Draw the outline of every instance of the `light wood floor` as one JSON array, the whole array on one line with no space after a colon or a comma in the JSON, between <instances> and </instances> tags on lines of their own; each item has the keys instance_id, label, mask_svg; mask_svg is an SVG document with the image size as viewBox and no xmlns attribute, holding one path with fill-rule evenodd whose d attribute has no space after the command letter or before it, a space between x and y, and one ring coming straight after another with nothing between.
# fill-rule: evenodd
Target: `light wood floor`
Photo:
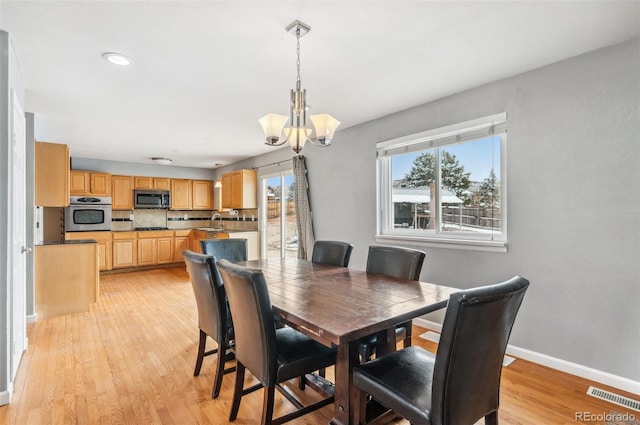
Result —
<instances>
[{"instance_id":1,"label":"light wood floor","mask_svg":"<svg viewBox=\"0 0 640 425\"><path fill-rule=\"evenodd\" d=\"M22 358L11 403L0 408L0 424L222 424L227 423L233 384L234 374L225 375L220 396L214 401L210 397L214 359L206 357L201 375L193 378L198 336L196 307L188 277L183 267L149 271L106 275L101 277L101 300L89 312L38 321L28 325L29 348ZM502 377L500 418L501 424L564 424L581 423L575 420L576 411L606 414L613 411L634 413L637 419L640 414L585 395L590 382L519 359L504 370ZM236 425L258 424L262 403L262 390L243 398ZM291 422L291 424L325 424L331 419L333 406L329 406ZM293 410L289 403L277 394L276 415ZM416 337L414 343L434 351L434 344ZM316 399L314 391L308 390L301 397ZM420 335L425 329L415 328L414 335ZM639 397L617 391L624 396Z\"/></svg>"}]
</instances>

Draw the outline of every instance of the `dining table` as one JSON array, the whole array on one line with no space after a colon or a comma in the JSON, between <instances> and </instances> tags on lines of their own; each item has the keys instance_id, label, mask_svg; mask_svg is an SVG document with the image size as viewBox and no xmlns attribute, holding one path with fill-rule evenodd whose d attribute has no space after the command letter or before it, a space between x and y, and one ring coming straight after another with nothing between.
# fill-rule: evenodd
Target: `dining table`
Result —
<instances>
[{"instance_id":1,"label":"dining table","mask_svg":"<svg viewBox=\"0 0 640 425\"><path fill-rule=\"evenodd\" d=\"M273 310L285 323L313 339L329 347L338 347L334 378L335 391L334 415L329 424L338 425L354 424L354 411L361 407L355 405L357 390L352 385L352 368L359 363L359 339L372 334L377 334L377 356L395 350L395 326L420 316L445 307L450 295L459 289L436 284L391 277L350 268L316 263L295 258L268 258L238 263L247 267L262 270L267 283Z\"/></svg>"}]
</instances>

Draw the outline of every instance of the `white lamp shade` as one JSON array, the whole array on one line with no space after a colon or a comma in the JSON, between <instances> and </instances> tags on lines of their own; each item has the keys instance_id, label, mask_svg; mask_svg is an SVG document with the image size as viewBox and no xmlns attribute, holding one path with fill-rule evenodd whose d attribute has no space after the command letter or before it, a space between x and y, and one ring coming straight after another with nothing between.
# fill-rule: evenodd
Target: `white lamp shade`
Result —
<instances>
[{"instance_id":1,"label":"white lamp shade","mask_svg":"<svg viewBox=\"0 0 640 425\"><path fill-rule=\"evenodd\" d=\"M282 132L284 126L288 120L288 117L284 115L270 113L259 119L259 122L263 129L267 143L274 143L278 141Z\"/></svg>"},{"instance_id":2,"label":"white lamp shade","mask_svg":"<svg viewBox=\"0 0 640 425\"><path fill-rule=\"evenodd\" d=\"M316 132L316 137L318 141L318 144L325 145L329 145L333 137L335 131L340 124L341 123L329 114L319 114L317 115L313 115L309 117L312 122Z\"/></svg>"},{"instance_id":3,"label":"white lamp shade","mask_svg":"<svg viewBox=\"0 0 640 425\"><path fill-rule=\"evenodd\" d=\"M312 132L312 129L303 127L301 128L291 127L293 128L286 128L285 133L290 144L293 150L298 154L303 148L305 143Z\"/></svg>"}]
</instances>

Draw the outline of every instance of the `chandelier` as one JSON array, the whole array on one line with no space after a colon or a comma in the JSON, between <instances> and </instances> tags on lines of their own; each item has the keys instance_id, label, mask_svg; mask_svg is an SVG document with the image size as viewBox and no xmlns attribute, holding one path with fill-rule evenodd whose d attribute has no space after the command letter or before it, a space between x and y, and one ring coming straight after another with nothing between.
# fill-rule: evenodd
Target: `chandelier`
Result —
<instances>
[{"instance_id":1,"label":"chandelier","mask_svg":"<svg viewBox=\"0 0 640 425\"><path fill-rule=\"evenodd\" d=\"M309 32L311 27L297 20L287 26L284 30L295 35L297 40L297 77L295 90L291 90L290 116L270 113L259 119L259 123L262 127L266 138L266 144L272 146L280 146L288 141L295 152L299 153L303 148L307 140L314 144L321 146L330 146L334 133L340 122L328 114L311 115L309 118L314 128L307 127L306 114L306 89L301 89L300 66L300 38ZM290 127L285 128L286 123L290 120Z\"/></svg>"}]
</instances>

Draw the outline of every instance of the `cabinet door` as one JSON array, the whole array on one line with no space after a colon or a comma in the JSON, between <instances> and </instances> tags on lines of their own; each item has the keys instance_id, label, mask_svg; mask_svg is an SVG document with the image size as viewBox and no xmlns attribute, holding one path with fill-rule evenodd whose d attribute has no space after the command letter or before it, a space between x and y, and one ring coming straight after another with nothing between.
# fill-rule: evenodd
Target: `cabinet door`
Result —
<instances>
[{"instance_id":1,"label":"cabinet door","mask_svg":"<svg viewBox=\"0 0 640 425\"><path fill-rule=\"evenodd\" d=\"M171 179L171 209L180 210L188 210L192 208L191 189L191 180L175 179Z\"/></svg>"},{"instance_id":2,"label":"cabinet door","mask_svg":"<svg viewBox=\"0 0 640 425\"><path fill-rule=\"evenodd\" d=\"M213 210L213 182L204 180L192 180L192 208L202 210Z\"/></svg>"},{"instance_id":3,"label":"cabinet door","mask_svg":"<svg viewBox=\"0 0 640 425\"><path fill-rule=\"evenodd\" d=\"M243 196L243 177L242 170L239 170L232 173L231 194L231 208L243 208L242 204Z\"/></svg>"},{"instance_id":4,"label":"cabinet door","mask_svg":"<svg viewBox=\"0 0 640 425\"><path fill-rule=\"evenodd\" d=\"M69 167L70 163L68 146L63 144L35 142L35 205L49 207L64 207L69 205Z\"/></svg>"},{"instance_id":5,"label":"cabinet door","mask_svg":"<svg viewBox=\"0 0 640 425\"><path fill-rule=\"evenodd\" d=\"M129 267L133 267L137 265L137 241L129 239L113 240L113 268Z\"/></svg>"},{"instance_id":6,"label":"cabinet door","mask_svg":"<svg viewBox=\"0 0 640 425\"><path fill-rule=\"evenodd\" d=\"M106 173L90 173L90 194L98 196L111 196L111 175Z\"/></svg>"},{"instance_id":7,"label":"cabinet door","mask_svg":"<svg viewBox=\"0 0 640 425\"><path fill-rule=\"evenodd\" d=\"M222 188L220 188L221 192L221 198L222 208L232 208L232 173L229 173L222 176Z\"/></svg>"},{"instance_id":8,"label":"cabinet door","mask_svg":"<svg viewBox=\"0 0 640 425\"><path fill-rule=\"evenodd\" d=\"M134 179L130 176L111 176L112 195L112 210L133 210L133 191Z\"/></svg>"},{"instance_id":9,"label":"cabinet door","mask_svg":"<svg viewBox=\"0 0 640 425\"><path fill-rule=\"evenodd\" d=\"M157 239L157 264L164 264L173 262L173 247L174 241L173 237L169 238L161 238Z\"/></svg>"},{"instance_id":10,"label":"cabinet door","mask_svg":"<svg viewBox=\"0 0 640 425\"><path fill-rule=\"evenodd\" d=\"M184 261L183 255L183 251L190 249L189 243L191 239L187 236L176 236L174 240L174 247L173 262L179 262Z\"/></svg>"},{"instance_id":11,"label":"cabinet door","mask_svg":"<svg viewBox=\"0 0 640 425\"><path fill-rule=\"evenodd\" d=\"M104 270L111 270L112 268L111 260L112 254L112 241L97 241L98 248L99 264L99 270L103 271Z\"/></svg>"},{"instance_id":12,"label":"cabinet door","mask_svg":"<svg viewBox=\"0 0 640 425\"><path fill-rule=\"evenodd\" d=\"M148 239L138 239L138 260L137 264L140 266L154 265L157 264L157 238L150 238Z\"/></svg>"},{"instance_id":13,"label":"cabinet door","mask_svg":"<svg viewBox=\"0 0 640 425\"><path fill-rule=\"evenodd\" d=\"M170 190L171 188L170 181L172 180L168 178L154 178L153 181L153 187L154 189L163 190Z\"/></svg>"},{"instance_id":14,"label":"cabinet door","mask_svg":"<svg viewBox=\"0 0 640 425\"><path fill-rule=\"evenodd\" d=\"M146 177L136 176L135 179L135 188L138 189L152 189L153 187L153 178L151 177Z\"/></svg>"},{"instance_id":15,"label":"cabinet door","mask_svg":"<svg viewBox=\"0 0 640 425\"><path fill-rule=\"evenodd\" d=\"M86 195L90 193L90 173L83 171L76 171L72 170L70 173L70 195Z\"/></svg>"}]
</instances>

